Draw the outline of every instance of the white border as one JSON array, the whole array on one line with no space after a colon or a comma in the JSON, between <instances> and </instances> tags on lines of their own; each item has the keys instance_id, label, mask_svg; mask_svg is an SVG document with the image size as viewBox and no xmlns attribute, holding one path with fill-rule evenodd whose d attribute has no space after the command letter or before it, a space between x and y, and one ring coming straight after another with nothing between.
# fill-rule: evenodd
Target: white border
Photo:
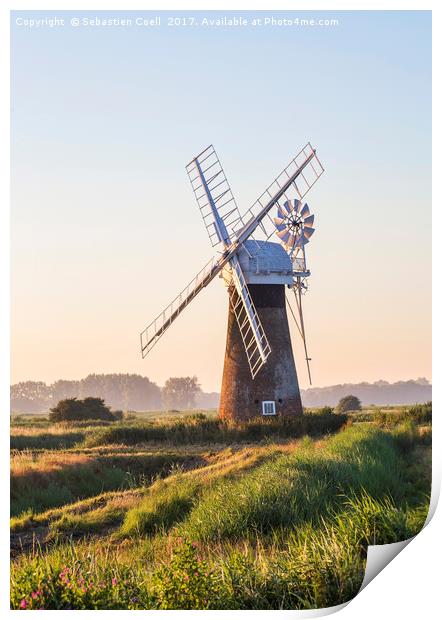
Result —
<instances>
[{"instance_id":1,"label":"white border","mask_svg":"<svg viewBox=\"0 0 442 620\"><path fill-rule=\"evenodd\" d=\"M270 2L226 0L219 2L195 0L184 5L180 2L156 2L133 0L128 4L114 0L89 2L85 0L69 3L63 0L50 0L43 3L32 1L6 1L1 4L0 36L2 60L1 66L2 94L0 101L2 183L0 188L2 195L0 214L0 268L2 290L1 319L1 341L0 345L2 422L6 426L1 434L3 462L2 466L3 498L9 491L7 480L9 447L8 413L9 409L9 308L7 303L9 287L9 213L7 207L9 201L9 10L16 10L155 10L177 9L182 10L305 10L429 10L433 10L434 80L441 74L437 59L441 57L440 42L440 3L432 1L411 1L373 0L365 2L342 0L334 5L329 2L312 0L301 2L286 1ZM418 617L433 618L440 606L438 598L442 523L440 508L430 523L383 572L381 578L376 579L347 606L341 606L340 618L372 619L374 613L385 619L394 616L403 619ZM440 391L438 384L440 359L434 355L433 388L433 400L435 404L432 513L440 488L441 456L439 411ZM7 502L3 501L1 531L4 542L0 561L1 611L13 614L9 610L9 559L6 551L9 546L9 519ZM441 224L438 206L441 202L439 185L440 169L440 151L438 141L433 148L433 166L436 176L433 186L434 217L433 262L436 266L441 264L440 248L441 244L436 236ZM324 614L319 610L310 612L169 612L169 614L183 616L196 613L204 613L211 616L245 614L279 614L310 617ZM440 287L434 287L433 316L441 318ZM441 110L440 80L434 83L433 106L435 110ZM434 352L439 348L441 331L438 320L434 322ZM440 137L440 113L434 116L434 136ZM128 611L111 611L114 616L127 617ZM83 619L92 612L83 612ZM148 611L141 614L163 613ZM41 611L42 616L52 613ZM71 614L82 613L74 610Z\"/></svg>"}]
</instances>

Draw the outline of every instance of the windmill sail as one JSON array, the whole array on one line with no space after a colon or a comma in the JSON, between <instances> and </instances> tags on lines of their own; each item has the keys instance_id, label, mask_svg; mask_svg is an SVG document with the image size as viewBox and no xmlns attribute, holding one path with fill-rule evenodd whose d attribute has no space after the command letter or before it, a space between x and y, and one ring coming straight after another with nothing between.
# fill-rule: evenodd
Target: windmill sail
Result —
<instances>
[{"instance_id":1,"label":"windmill sail","mask_svg":"<svg viewBox=\"0 0 442 620\"><path fill-rule=\"evenodd\" d=\"M217 218L210 203L209 194L216 208L216 212L221 219L226 229L228 236L231 237L235 227L244 224L232 192L214 147L210 145L190 162L186 167L187 173L211 243L213 247L224 241L220 238L217 228Z\"/></svg>"},{"instance_id":2,"label":"windmill sail","mask_svg":"<svg viewBox=\"0 0 442 620\"><path fill-rule=\"evenodd\" d=\"M230 264L232 268L232 279L233 283L229 287L230 302L236 318L243 342L252 377L254 378L266 361L271 351L269 343L254 305L237 257L236 256L231 259Z\"/></svg>"},{"instance_id":3,"label":"windmill sail","mask_svg":"<svg viewBox=\"0 0 442 620\"><path fill-rule=\"evenodd\" d=\"M252 236L256 229L266 241L275 233L275 223L269 212L277 204L283 218L286 214L283 203L290 199L290 194L297 199L302 199L313 186L322 174L324 169L311 144L307 144L267 188L243 216L243 220L247 222L245 226L238 222L234 227L234 234L237 242L241 243Z\"/></svg>"},{"instance_id":4,"label":"windmill sail","mask_svg":"<svg viewBox=\"0 0 442 620\"><path fill-rule=\"evenodd\" d=\"M271 350L266 336L255 308L238 259L234 252L228 259L232 273L232 283L229 288L230 299L238 324L252 375L254 377L266 361ZM220 164L213 147L209 147L202 155L197 156L189 165L194 174L192 186L198 182L197 186L201 191L200 200L203 201L205 195L205 203L211 214L211 225L219 242L223 244L227 251L231 246L228 218L231 212L221 215L219 204L224 205L225 197L231 193ZM220 174L223 179L222 184L226 183L228 189L218 190L218 178ZM215 163L211 163L214 153L216 158ZM212 172L219 169L220 173ZM213 193L215 189L217 193Z\"/></svg>"},{"instance_id":5,"label":"windmill sail","mask_svg":"<svg viewBox=\"0 0 442 620\"><path fill-rule=\"evenodd\" d=\"M143 359L155 345L167 329L196 296L207 286L222 269L214 256L203 268L175 298L140 334L141 348Z\"/></svg>"}]
</instances>

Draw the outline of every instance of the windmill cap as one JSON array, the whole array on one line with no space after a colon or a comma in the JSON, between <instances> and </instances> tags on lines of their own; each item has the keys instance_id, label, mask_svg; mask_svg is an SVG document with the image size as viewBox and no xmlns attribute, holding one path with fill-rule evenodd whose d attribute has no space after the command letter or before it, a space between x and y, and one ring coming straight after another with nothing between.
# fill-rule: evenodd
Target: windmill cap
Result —
<instances>
[{"instance_id":1,"label":"windmill cap","mask_svg":"<svg viewBox=\"0 0 442 620\"><path fill-rule=\"evenodd\" d=\"M256 240L247 240L237 252L237 256L244 274L245 279L248 284L283 284L287 285L292 284L293 278L293 266L290 258L279 243ZM223 278L227 282L229 281L228 272L223 274Z\"/></svg>"}]
</instances>

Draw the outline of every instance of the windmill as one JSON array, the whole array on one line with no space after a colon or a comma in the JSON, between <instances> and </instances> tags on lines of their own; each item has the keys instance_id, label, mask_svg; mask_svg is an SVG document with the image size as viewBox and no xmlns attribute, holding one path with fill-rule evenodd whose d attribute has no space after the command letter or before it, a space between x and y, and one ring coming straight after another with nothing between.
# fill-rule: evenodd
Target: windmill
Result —
<instances>
[{"instance_id":1,"label":"windmill","mask_svg":"<svg viewBox=\"0 0 442 620\"><path fill-rule=\"evenodd\" d=\"M305 248L314 232L313 224L314 218L307 204L302 203L303 198L325 170L309 142L269 186L244 215L240 213L221 164L214 148L210 146L193 158L186 168L211 244L220 250L159 315L140 334L142 357L146 356L174 321L196 296L218 275L223 279L228 291L229 302L226 347L220 405L220 416L225 419L242 419L262 415L287 415L303 413L287 318L285 285L294 292L298 319L288 300L287 304L302 337L309 376L310 372L302 308L302 296L307 289L307 279L310 275L306 262ZM278 242L269 241L274 234Z\"/></svg>"}]
</instances>

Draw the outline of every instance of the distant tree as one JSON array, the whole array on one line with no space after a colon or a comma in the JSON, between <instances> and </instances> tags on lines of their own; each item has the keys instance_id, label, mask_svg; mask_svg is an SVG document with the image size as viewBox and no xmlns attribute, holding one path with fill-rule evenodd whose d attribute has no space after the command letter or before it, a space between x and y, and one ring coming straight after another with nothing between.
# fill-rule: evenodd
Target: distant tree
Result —
<instances>
[{"instance_id":1,"label":"distant tree","mask_svg":"<svg viewBox=\"0 0 442 620\"><path fill-rule=\"evenodd\" d=\"M74 420L80 420L84 419L84 414L83 403L75 397L71 398L60 400L56 406L50 409L49 416L49 420L56 423L58 422Z\"/></svg>"},{"instance_id":2,"label":"distant tree","mask_svg":"<svg viewBox=\"0 0 442 620\"><path fill-rule=\"evenodd\" d=\"M161 389L147 378L136 374L91 374L79 382L79 390L78 397L84 397L91 393L101 396L112 408L123 410L135 410L140 411L152 409L159 409L161 405Z\"/></svg>"},{"instance_id":3,"label":"distant tree","mask_svg":"<svg viewBox=\"0 0 442 620\"><path fill-rule=\"evenodd\" d=\"M336 413L342 413L346 412L351 411L361 410L361 402L359 398L353 395L347 395L339 400L338 404L335 409Z\"/></svg>"},{"instance_id":4,"label":"distant tree","mask_svg":"<svg viewBox=\"0 0 442 620\"><path fill-rule=\"evenodd\" d=\"M54 382L50 387L51 396L52 400L52 404L58 403L61 400L80 396L80 381L70 380L65 380L61 379Z\"/></svg>"},{"instance_id":5,"label":"distant tree","mask_svg":"<svg viewBox=\"0 0 442 620\"><path fill-rule=\"evenodd\" d=\"M111 421L115 419L110 410L105 404L103 399L94 397L88 397L83 400L78 400L76 397L60 400L57 405L50 409L49 418L51 422L75 421L92 419L107 420Z\"/></svg>"},{"instance_id":6,"label":"distant tree","mask_svg":"<svg viewBox=\"0 0 442 620\"><path fill-rule=\"evenodd\" d=\"M151 409L159 409L161 406L161 388L146 377L136 374L129 374L125 375L120 375L121 379L121 384L122 402L120 406L114 405L117 408L125 410L143 411Z\"/></svg>"},{"instance_id":7,"label":"distant tree","mask_svg":"<svg viewBox=\"0 0 442 620\"><path fill-rule=\"evenodd\" d=\"M195 397L201 390L197 377L193 376L194 377L172 377L167 380L162 390L163 405L167 408L187 409L192 408L195 404Z\"/></svg>"},{"instance_id":8,"label":"distant tree","mask_svg":"<svg viewBox=\"0 0 442 620\"><path fill-rule=\"evenodd\" d=\"M24 381L11 386L10 391L10 400L11 410L15 412L26 413L38 413L47 411L51 404L50 389L44 382L38 381Z\"/></svg>"},{"instance_id":9,"label":"distant tree","mask_svg":"<svg viewBox=\"0 0 442 620\"><path fill-rule=\"evenodd\" d=\"M82 399L92 394L104 399L109 406L115 409L124 411L131 410L142 411L159 409L161 405L161 388L146 377L135 374L92 374L80 380L59 380L48 386L44 382L28 381L15 384L11 386L11 411L21 413L35 413L48 411L49 407L54 407L61 400L73 398Z\"/></svg>"},{"instance_id":10,"label":"distant tree","mask_svg":"<svg viewBox=\"0 0 442 620\"><path fill-rule=\"evenodd\" d=\"M92 419L111 420L115 419L109 407L105 405L104 399L96 397L87 397L82 400L85 418L86 419Z\"/></svg>"}]
</instances>

